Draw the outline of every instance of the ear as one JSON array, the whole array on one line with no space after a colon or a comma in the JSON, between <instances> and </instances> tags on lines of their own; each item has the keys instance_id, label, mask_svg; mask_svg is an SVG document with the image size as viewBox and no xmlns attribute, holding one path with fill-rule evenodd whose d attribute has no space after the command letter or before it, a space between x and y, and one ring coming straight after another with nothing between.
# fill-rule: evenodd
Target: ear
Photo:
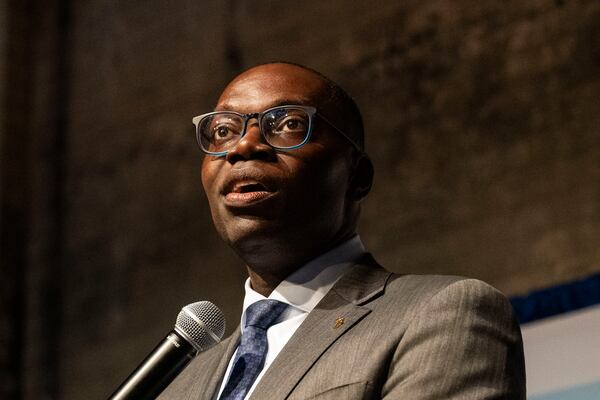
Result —
<instances>
[{"instance_id":1,"label":"ear","mask_svg":"<svg viewBox=\"0 0 600 400\"><path fill-rule=\"evenodd\" d=\"M365 197L370 191L372 186L374 173L373 165L369 157L364 153L359 153L355 156L354 165L354 172L351 178L348 193L349 197L356 201L359 201Z\"/></svg>"}]
</instances>

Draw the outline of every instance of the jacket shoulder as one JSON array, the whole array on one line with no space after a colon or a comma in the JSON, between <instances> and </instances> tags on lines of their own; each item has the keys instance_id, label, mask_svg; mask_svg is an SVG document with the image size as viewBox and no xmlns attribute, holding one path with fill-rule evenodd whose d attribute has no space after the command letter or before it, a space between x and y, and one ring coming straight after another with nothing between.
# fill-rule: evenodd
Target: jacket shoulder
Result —
<instances>
[{"instance_id":1,"label":"jacket shoulder","mask_svg":"<svg viewBox=\"0 0 600 400\"><path fill-rule=\"evenodd\" d=\"M384 294L381 299L384 303L389 302L400 302L416 311L421 309L429 304L443 302L457 305L462 304L477 308L487 304L496 308L503 309L504 313L512 314L512 308L509 301L499 290L480 280L458 276L446 275L401 275L392 273L385 287Z\"/></svg>"}]
</instances>

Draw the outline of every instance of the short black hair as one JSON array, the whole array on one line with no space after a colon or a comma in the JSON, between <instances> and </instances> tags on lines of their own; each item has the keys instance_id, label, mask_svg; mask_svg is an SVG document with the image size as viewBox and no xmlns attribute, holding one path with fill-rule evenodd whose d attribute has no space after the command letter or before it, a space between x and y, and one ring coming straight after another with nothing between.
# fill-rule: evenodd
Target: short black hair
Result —
<instances>
[{"instance_id":1,"label":"short black hair","mask_svg":"<svg viewBox=\"0 0 600 400\"><path fill-rule=\"evenodd\" d=\"M249 69L262 65L277 64L286 64L295 66L315 74L323 80L326 86L324 92L325 98L323 99L325 102L333 105L344 113L345 126L341 127L350 140L362 151L365 151L364 129L364 125L361 112L356 102L350 94L337 83L328 77L318 71L304 65L292 62L284 61L273 61L271 62L263 63L255 66Z\"/></svg>"},{"instance_id":2,"label":"short black hair","mask_svg":"<svg viewBox=\"0 0 600 400\"><path fill-rule=\"evenodd\" d=\"M364 151L365 147L364 138L364 128L362 115L358 106L354 99L338 84L332 80L314 70L323 78L327 84L327 88L330 96L327 100L331 103L335 105L344 112L344 116L347 122L345 132L353 142L357 145L360 150Z\"/></svg>"}]
</instances>

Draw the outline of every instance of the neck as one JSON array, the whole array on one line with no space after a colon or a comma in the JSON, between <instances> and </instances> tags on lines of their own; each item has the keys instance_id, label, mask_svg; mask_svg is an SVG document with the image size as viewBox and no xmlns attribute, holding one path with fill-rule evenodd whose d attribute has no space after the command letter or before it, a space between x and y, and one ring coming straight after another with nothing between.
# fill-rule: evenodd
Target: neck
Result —
<instances>
[{"instance_id":1,"label":"neck","mask_svg":"<svg viewBox=\"0 0 600 400\"><path fill-rule=\"evenodd\" d=\"M249 276L252 289L263 296L268 297L279 284L285 279L275 275L269 274L260 274L255 272L251 268L247 267L248 274Z\"/></svg>"},{"instance_id":2,"label":"neck","mask_svg":"<svg viewBox=\"0 0 600 400\"><path fill-rule=\"evenodd\" d=\"M306 248L299 252L291 249L279 249L272 244L266 247L269 251L269 255L259 251L256 247L249 257L244 257L252 289L264 296L268 297L277 286L290 275L307 263L351 238L355 233L352 232L339 238L325 246L312 248Z\"/></svg>"}]
</instances>

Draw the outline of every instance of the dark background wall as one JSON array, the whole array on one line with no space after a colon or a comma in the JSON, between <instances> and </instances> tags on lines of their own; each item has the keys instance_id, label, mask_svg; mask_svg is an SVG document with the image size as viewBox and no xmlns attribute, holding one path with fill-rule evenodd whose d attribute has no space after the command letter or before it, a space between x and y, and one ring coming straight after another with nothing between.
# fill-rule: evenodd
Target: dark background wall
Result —
<instances>
[{"instance_id":1,"label":"dark background wall","mask_svg":"<svg viewBox=\"0 0 600 400\"><path fill-rule=\"evenodd\" d=\"M265 61L286 60L309 65L343 84L362 107L367 129L367 146L376 168L376 183L364 206L361 238L385 266L397 272L462 274L486 280L511 296L600 271L600 3L596 0L458 1L323 1L288 2L231 0L191 1L4 1L0 1L0 156L0 262L0 399L104 399L172 325L180 306L199 299L210 299L224 309L231 331L238 323L244 273L241 263L216 237L199 181L201 155L194 142L191 117L210 110L224 84L242 69Z\"/></svg>"}]
</instances>

